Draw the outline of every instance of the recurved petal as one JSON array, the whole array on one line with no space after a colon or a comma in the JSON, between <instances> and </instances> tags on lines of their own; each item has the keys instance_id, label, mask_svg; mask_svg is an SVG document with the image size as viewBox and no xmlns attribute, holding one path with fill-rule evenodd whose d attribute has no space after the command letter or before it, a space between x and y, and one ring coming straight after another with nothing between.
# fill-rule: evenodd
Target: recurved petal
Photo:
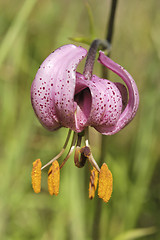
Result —
<instances>
[{"instance_id":1,"label":"recurved petal","mask_svg":"<svg viewBox=\"0 0 160 240\"><path fill-rule=\"evenodd\" d=\"M109 129L108 128L105 124L101 126L100 126L96 129L103 134L110 135L114 134L119 131L127 125L134 117L137 111L139 103L139 96L137 87L135 82L129 73L122 67L116 63L106 56L105 55L104 53L100 51L99 57L98 61L121 77L121 79L125 82L128 89L128 93L129 97L127 105L125 109L122 113L119 119L115 125Z\"/></svg>"},{"instance_id":2,"label":"recurved petal","mask_svg":"<svg viewBox=\"0 0 160 240\"><path fill-rule=\"evenodd\" d=\"M103 103L100 103L104 100L102 96L104 91L103 92L103 88L99 85L99 81L98 77L95 76L95 77L97 81L87 80L84 77L84 76L79 73L77 73L76 87L75 90L75 99L76 115L75 113L76 125L77 131L81 131L87 126L92 125L99 125L102 117L103 111L98 107L102 107Z\"/></svg>"},{"instance_id":3,"label":"recurved petal","mask_svg":"<svg viewBox=\"0 0 160 240\"><path fill-rule=\"evenodd\" d=\"M84 130L84 129L87 125L85 124L87 124L91 109L92 101L92 97L91 92L89 87L90 83L90 81L85 80L84 76L82 74L78 73L77 74L76 84L75 91L74 101L75 109L75 130L76 132L80 132Z\"/></svg>"},{"instance_id":4,"label":"recurved petal","mask_svg":"<svg viewBox=\"0 0 160 240\"><path fill-rule=\"evenodd\" d=\"M77 131L82 131L85 126L92 126L96 128L104 124L109 127L115 125L118 120L120 116L122 109L122 98L119 90L114 83L104 79L99 79L97 76L93 75L91 80L85 80L82 74L77 73L76 87L75 90L76 114L75 114Z\"/></svg>"},{"instance_id":5,"label":"recurved petal","mask_svg":"<svg viewBox=\"0 0 160 240\"><path fill-rule=\"evenodd\" d=\"M74 110L75 112L74 102L74 98L76 75L76 68L79 62L86 56L87 52L85 48L75 46L70 44L71 45L65 45L55 51L48 56L42 64L39 69L33 82L32 87L31 94L32 104L37 116L43 125L50 130L54 130L62 126L67 127L74 129L75 127Z\"/></svg>"},{"instance_id":6,"label":"recurved petal","mask_svg":"<svg viewBox=\"0 0 160 240\"><path fill-rule=\"evenodd\" d=\"M74 112L75 114L74 98L76 79L76 70L77 66L82 59L86 56L87 52L87 50L81 47L79 47L72 45L67 45L62 48L58 51L61 51L61 57L57 63L56 64L56 75L55 73L56 82L54 90L55 94L55 101L57 113L59 119L62 126L68 127L74 130L75 128L75 121Z\"/></svg>"},{"instance_id":7,"label":"recurved petal","mask_svg":"<svg viewBox=\"0 0 160 240\"><path fill-rule=\"evenodd\" d=\"M39 120L44 127L51 131L52 131L59 128L60 126L59 121L57 117L55 109L54 98L51 92L53 92L53 86L51 74L50 68L49 70L47 66L48 65L50 60L49 61L50 55L42 64L39 69L32 84L31 89L31 102L34 110Z\"/></svg>"},{"instance_id":8,"label":"recurved petal","mask_svg":"<svg viewBox=\"0 0 160 240\"><path fill-rule=\"evenodd\" d=\"M91 125L97 129L99 126L104 124L108 127L115 125L119 118L122 110L122 100L120 92L116 85L108 80L104 79L97 79L97 76L93 75L92 80L92 82L96 85L97 89L99 92L99 94L94 94L92 100L93 101L92 105L92 109L90 119L90 125Z\"/></svg>"},{"instance_id":9,"label":"recurved petal","mask_svg":"<svg viewBox=\"0 0 160 240\"><path fill-rule=\"evenodd\" d=\"M128 93L126 87L122 84L118 82L113 83L116 85L120 92L122 97L122 112L124 110L127 105L128 99Z\"/></svg>"}]
</instances>

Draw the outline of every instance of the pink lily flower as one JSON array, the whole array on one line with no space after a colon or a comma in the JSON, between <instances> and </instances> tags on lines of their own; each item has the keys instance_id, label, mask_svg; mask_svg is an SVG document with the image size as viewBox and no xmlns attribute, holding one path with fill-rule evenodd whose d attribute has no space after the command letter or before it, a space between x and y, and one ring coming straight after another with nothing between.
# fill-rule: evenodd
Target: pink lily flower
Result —
<instances>
[{"instance_id":1,"label":"pink lily flower","mask_svg":"<svg viewBox=\"0 0 160 240\"><path fill-rule=\"evenodd\" d=\"M100 78L96 75L92 75L92 69L85 69L84 73L82 74L76 71L78 65L87 54L87 50L86 49L69 44L61 47L56 50L47 57L41 65L32 84L31 91L31 100L33 108L42 125L50 131L54 131L62 127L66 127L75 132L74 135L72 145L68 154L60 168L61 168L69 157L75 146L77 140L77 145L75 155L75 165L82 168L87 158L94 168L99 172L101 172L90 151L87 133L86 133L89 126L94 127L99 132L105 135L111 135L117 133L129 123L134 117L137 111L139 100L139 95L135 82L129 73L122 67L109 58L100 50L98 61L103 65L118 75L123 80L127 87L120 83L114 83L108 80ZM47 166L59 158L62 154L68 142L71 132L70 130L65 145L60 153L42 168ZM83 135L82 132L85 132L86 143L85 148L80 149L81 139ZM81 154L81 158L79 162L78 158L77 151ZM85 155L87 147L90 153Z\"/></svg>"},{"instance_id":2,"label":"pink lily flower","mask_svg":"<svg viewBox=\"0 0 160 240\"><path fill-rule=\"evenodd\" d=\"M100 50L98 61L122 78L128 88L129 98L128 100L127 91L125 86L119 83L114 83L108 80L99 78L94 74L88 82L84 75L77 72L76 71L77 66L80 62L87 54L87 50L81 47L78 47L70 44L57 49L47 57L40 67L32 84L31 93L32 105L35 112L42 125L51 131L56 130L61 127L66 127L78 133L83 131L87 126L91 126L101 133L107 135L111 135L116 133L126 126L134 117L138 107L139 99L137 87L131 75L122 67L109 58L102 52Z\"/></svg>"}]
</instances>

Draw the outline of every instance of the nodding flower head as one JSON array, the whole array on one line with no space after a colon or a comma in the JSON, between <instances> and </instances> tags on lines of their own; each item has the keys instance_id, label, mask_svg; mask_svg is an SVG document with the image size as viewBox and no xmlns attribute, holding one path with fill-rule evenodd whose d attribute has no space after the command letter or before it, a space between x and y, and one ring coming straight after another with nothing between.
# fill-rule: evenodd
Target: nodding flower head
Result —
<instances>
[{"instance_id":1,"label":"nodding flower head","mask_svg":"<svg viewBox=\"0 0 160 240\"><path fill-rule=\"evenodd\" d=\"M89 189L89 195L92 199L97 186L98 172L99 174L99 187L98 194L104 201L108 201L110 197L106 196L105 192L109 191L109 196L111 195L112 176L107 166L102 165L102 171L98 166L91 153L88 138L88 126L94 127L99 132L105 135L111 135L117 133L129 123L135 117L139 102L139 97L137 87L131 75L122 67L109 58L101 50L97 61L115 73L123 80L126 85L100 78L96 75L92 75L93 65L94 60L92 56L88 56L83 74L76 71L76 69L81 60L88 54L86 49L69 44L61 47L56 50L47 57L41 65L32 84L31 91L31 100L33 108L42 125L50 131L54 131L62 127L70 128L65 144L60 153L42 168L52 163L52 166L62 154L66 147L71 134L71 130L73 130L73 140L68 154L59 168L61 168L69 157L75 147L75 164L78 168L84 166L86 159L90 162L92 166ZM80 148L83 136L85 139L85 146ZM51 173L55 167L53 167L49 172L49 176L51 179ZM108 187L106 180L109 175ZM103 190L106 188L110 190ZM32 172L33 176L36 175ZM102 192L104 192L104 197Z\"/></svg>"}]
</instances>

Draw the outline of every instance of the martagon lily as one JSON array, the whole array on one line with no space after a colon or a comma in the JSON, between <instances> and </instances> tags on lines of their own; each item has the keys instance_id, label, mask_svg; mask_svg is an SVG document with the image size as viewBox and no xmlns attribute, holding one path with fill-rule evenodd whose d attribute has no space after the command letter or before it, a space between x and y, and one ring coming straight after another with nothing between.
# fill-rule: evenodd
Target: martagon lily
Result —
<instances>
[{"instance_id":1,"label":"martagon lily","mask_svg":"<svg viewBox=\"0 0 160 240\"><path fill-rule=\"evenodd\" d=\"M112 191L112 175L105 162L100 169L93 156L89 145L88 130L89 126L93 127L100 133L106 135L111 135L117 133L129 123L134 117L137 111L139 100L138 90L134 80L126 70L108 57L101 50L99 53L98 62L105 66L120 77L126 85L126 87L122 84L109 81L92 74L95 56L88 56L83 74L76 71L77 67L81 60L87 56L87 50L79 46L69 44L61 47L56 50L47 57L41 65L32 84L31 91L31 100L33 108L38 118L43 126L50 131L54 131L62 127L70 129L64 146L59 154L41 168L41 163L39 159L33 163L32 178L32 184L35 192L40 192L41 169L51 164L48 175L48 187L50 194L58 195L59 189L59 172L62 167L75 148L75 154L74 159L76 167L83 167L87 159L92 167L89 185L89 197L91 200L94 196L98 181L98 173L99 179L98 196L106 202L110 199ZM71 146L68 153L59 168L57 160L63 153L68 143L72 130L74 132ZM85 141L85 145L81 148L81 141L84 136Z\"/></svg>"}]
</instances>

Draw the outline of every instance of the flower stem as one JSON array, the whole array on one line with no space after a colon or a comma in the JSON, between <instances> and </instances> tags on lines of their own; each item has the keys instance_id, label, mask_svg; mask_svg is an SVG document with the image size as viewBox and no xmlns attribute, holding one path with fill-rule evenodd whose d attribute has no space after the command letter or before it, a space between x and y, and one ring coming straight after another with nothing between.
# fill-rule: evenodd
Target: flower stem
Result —
<instances>
[{"instance_id":1,"label":"flower stem","mask_svg":"<svg viewBox=\"0 0 160 240\"><path fill-rule=\"evenodd\" d=\"M110 14L108 25L108 29L106 37L106 40L95 39L91 44L90 49L89 49L85 65L83 75L85 76L86 80L90 80L92 76L93 68L97 51L98 49L103 50L108 50L108 56L109 56L111 49L111 45L113 34L114 25L115 15L117 3L118 0L112 0L112 2Z\"/></svg>"},{"instance_id":2,"label":"flower stem","mask_svg":"<svg viewBox=\"0 0 160 240\"><path fill-rule=\"evenodd\" d=\"M111 45L113 34L114 26L115 14L118 0L112 0L112 4L111 9L110 16L108 24L108 29L106 39Z\"/></svg>"},{"instance_id":3,"label":"flower stem","mask_svg":"<svg viewBox=\"0 0 160 240\"><path fill-rule=\"evenodd\" d=\"M111 47L113 36L114 24L115 20L115 16L117 4L118 0L112 0L111 11L110 10L110 15L108 23L108 28L107 28L108 30L106 34L106 39L109 43ZM102 66L102 76L104 79L108 79L108 69L106 67ZM109 51L108 56L110 56L111 51Z\"/></svg>"},{"instance_id":4,"label":"flower stem","mask_svg":"<svg viewBox=\"0 0 160 240\"><path fill-rule=\"evenodd\" d=\"M97 50L99 49L103 50L108 49L109 52L110 50L110 45L108 41L106 40L95 39L91 44L90 48L89 49L85 65L84 69L83 74L84 75L86 80L90 80L92 76L93 68L96 56Z\"/></svg>"},{"instance_id":5,"label":"flower stem","mask_svg":"<svg viewBox=\"0 0 160 240\"><path fill-rule=\"evenodd\" d=\"M97 199L94 216L92 232L92 239L95 240L100 239L100 222L102 210L102 201L99 199ZM113 37L113 30L115 17L116 9L117 4L118 0L112 0L111 8L110 13L108 24L107 32L106 37L107 42L111 45ZM101 150L100 161L100 165L102 165L102 163L105 158L107 142L107 137L103 135L102 137ZM106 71L103 67L102 69L102 74L103 78L107 79L108 75L108 71ZM108 55L109 57L109 53L110 53L109 51Z\"/></svg>"}]
</instances>

